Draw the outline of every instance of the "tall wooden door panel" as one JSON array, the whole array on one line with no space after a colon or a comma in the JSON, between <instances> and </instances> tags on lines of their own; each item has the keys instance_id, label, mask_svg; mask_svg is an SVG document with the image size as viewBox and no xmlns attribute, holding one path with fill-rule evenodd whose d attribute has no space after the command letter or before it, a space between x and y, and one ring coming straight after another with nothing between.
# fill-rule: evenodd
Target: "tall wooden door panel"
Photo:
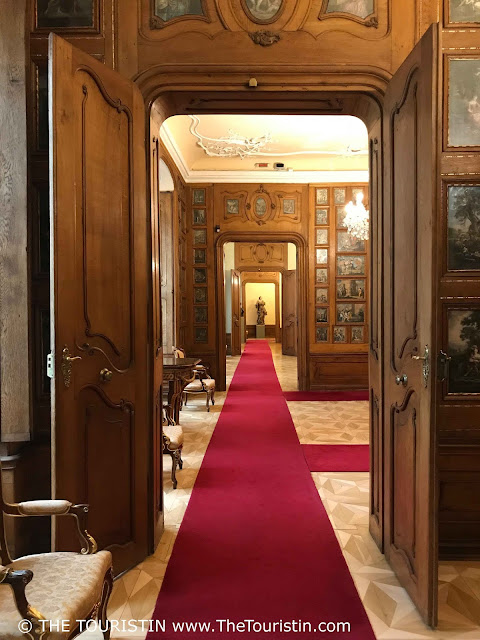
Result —
<instances>
[{"instance_id":1,"label":"tall wooden door panel","mask_svg":"<svg viewBox=\"0 0 480 640\"><path fill-rule=\"evenodd\" d=\"M436 620L437 568L435 490L436 470L434 409L435 363L430 355L436 347L432 316L434 304L434 270L432 242L436 199L435 195L437 120L437 29L434 25L425 35L392 79L386 94L384 112L385 150L385 364L384 369L385 405L385 554L400 580L407 590L427 623L434 624Z\"/></svg>"},{"instance_id":2,"label":"tall wooden door panel","mask_svg":"<svg viewBox=\"0 0 480 640\"><path fill-rule=\"evenodd\" d=\"M282 273L282 353L286 355L297 356L297 305L296 282L297 274L296 270L289 270Z\"/></svg>"},{"instance_id":3,"label":"tall wooden door panel","mask_svg":"<svg viewBox=\"0 0 480 640\"><path fill-rule=\"evenodd\" d=\"M232 270L231 275L231 291L232 313L231 348L232 356L236 356L241 354L241 344L242 340L241 335L241 316L240 293L241 276L239 271Z\"/></svg>"},{"instance_id":4,"label":"tall wooden door panel","mask_svg":"<svg viewBox=\"0 0 480 640\"><path fill-rule=\"evenodd\" d=\"M113 551L115 572L119 573L141 561L147 555L149 539L149 428L151 412L148 395L147 263L145 137L144 105L141 95L133 84L52 33L49 40L50 118L52 274L52 341L55 366L52 397L53 459L53 495L57 497L90 504L89 528L101 547ZM55 540L56 549L77 549L71 526L58 518Z\"/></svg>"}]
</instances>

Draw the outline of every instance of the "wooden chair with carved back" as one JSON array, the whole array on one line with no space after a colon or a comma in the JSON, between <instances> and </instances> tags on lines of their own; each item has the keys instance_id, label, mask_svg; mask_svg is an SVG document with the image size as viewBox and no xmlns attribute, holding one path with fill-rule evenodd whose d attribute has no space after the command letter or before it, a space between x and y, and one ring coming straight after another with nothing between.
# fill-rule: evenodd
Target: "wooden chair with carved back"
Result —
<instances>
[{"instance_id":1,"label":"wooden chair with carved back","mask_svg":"<svg viewBox=\"0 0 480 640\"><path fill-rule=\"evenodd\" d=\"M184 440L183 430L181 425L175 423L171 416L170 406L164 404L163 411L163 422L162 426L163 446L163 453L169 455L172 460L172 468L171 477L173 486L173 490L177 488L176 470L178 465L180 471L183 467L182 451Z\"/></svg>"},{"instance_id":2,"label":"wooden chair with carved back","mask_svg":"<svg viewBox=\"0 0 480 640\"><path fill-rule=\"evenodd\" d=\"M183 393L183 400L185 405L187 405L187 399L189 394L196 395L206 393L206 403L207 411L210 411L210 403L215 406L215 393L216 385L215 381L209 374L206 365L200 364L194 368L195 379L184 388ZM185 358L185 352L183 349L172 346L174 356L178 358Z\"/></svg>"},{"instance_id":3,"label":"wooden chair with carved back","mask_svg":"<svg viewBox=\"0 0 480 640\"><path fill-rule=\"evenodd\" d=\"M34 640L72 640L86 628L79 621L97 620L105 640L110 639L110 624L107 617L107 607L113 586L112 557L109 551L97 551L97 544L86 528L88 505L84 504L75 505L66 500L40 500L8 504L3 499L0 464L0 639L5 640L17 640L23 638ZM36 516L70 516L75 519L81 546L81 553L67 552L42 553L12 560L9 554L5 530L5 517L22 518Z\"/></svg>"}]
</instances>

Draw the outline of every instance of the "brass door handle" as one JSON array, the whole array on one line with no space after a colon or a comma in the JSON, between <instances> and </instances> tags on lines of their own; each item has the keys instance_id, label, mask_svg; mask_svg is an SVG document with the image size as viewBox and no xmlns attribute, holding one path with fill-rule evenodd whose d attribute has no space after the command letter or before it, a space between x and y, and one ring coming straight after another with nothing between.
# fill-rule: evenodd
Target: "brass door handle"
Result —
<instances>
[{"instance_id":1,"label":"brass door handle","mask_svg":"<svg viewBox=\"0 0 480 640\"><path fill-rule=\"evenodd\" d=\"M418 361L423 361L422 372L423 382L425 389L428 385L428 381L430 373L430 357L429 348L426 344L424 351L424 356L416 355L411 355L412 359Z\"/></svg>"},{"instance_id":2,"label":"brass door handle","mask_svg":"<svg viewBox=\"0 0 480 640\"><path fill-rule=\"evenodd\" d=\"M108 382L112 380L113 376L113 372L107 368L103 368L100 372L100 378L102 382Z\"/></svg>"},{"instance_id":3,"label":"brass door handle","mask_svg":"<svg viewBox=\"0 0 480 640\"><path fill-rule=\"evenodd\" d=\"M397 375L395 378L395 382L397 385L401 385L406 386L408 382L408 376L405 374L401 374L403 375Z\"/></svg>"},{"instance_id":4,"label":"brass door handle","mask_svg":"<svg viewBox=\"0 0 480 640\"><path fill-rule=\"evenodd\" d=\"M71 357L68 347L66 344L62 352L62 358L61 369L64 381L64 385L68 388L71 382L72 362L78 360L82 360L82 356L77 356Z\"/></svg>"}]
</instances>

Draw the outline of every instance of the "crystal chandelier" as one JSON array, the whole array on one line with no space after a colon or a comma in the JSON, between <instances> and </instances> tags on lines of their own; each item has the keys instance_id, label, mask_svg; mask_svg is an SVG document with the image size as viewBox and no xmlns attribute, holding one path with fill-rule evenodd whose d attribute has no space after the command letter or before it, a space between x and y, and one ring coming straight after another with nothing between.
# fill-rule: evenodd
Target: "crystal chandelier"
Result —
<instances>
[{"instance_id":1,"label":"crystal chandelier","mask_svg":"<svg viewBox=\"0 0 480 640\"><path fill-rule=\"evenodd\" d=\"M360 190L355 197L356 201L355 205L351 200L345 207L346 215L344 221L344 223L351 235L361 240L368 240L369 236L369 212L363 204L364 194Z\"/></svg>"},{"instance_id":2,"label":"crystal chandelier","mask_svg":"<svg viewBox=\"0 0 480 640\"><path fill-rule=\"evenodd\" d=\"M200 122L198 117L194 115L190 115L192 122L190 127L190 131L197 139L197 143L209 157L239 157L242 159L248 156L260 155L262 151L271 140L271 134L267 133L261 136L250 138L244 137L237 133L231 130L227 131L228 135L220 138L212 138L204 136L196 130Z\"/></svg>"}]
</instances>

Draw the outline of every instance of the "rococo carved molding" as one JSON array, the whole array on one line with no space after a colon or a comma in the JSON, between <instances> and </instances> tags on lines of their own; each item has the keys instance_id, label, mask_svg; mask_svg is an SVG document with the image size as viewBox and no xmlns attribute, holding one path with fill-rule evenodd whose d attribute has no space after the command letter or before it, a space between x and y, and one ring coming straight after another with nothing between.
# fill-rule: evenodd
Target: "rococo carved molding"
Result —
<instances>
[{"instance_id":1,"label":"rococo carved molding","mask_svg":"<svg viewBox=\"0 0 480 640\"><path fill-rule=\"evenodd\" d=\"M285 221L296 224L301 223L302 203L302 190L269 191L262 184L254 191L241 190L237 191L221 190L219 204L223 210L223 223L253 222L260 226L264 225L269 221Z\"/></svg>"},{"instance_id":2,"label":"rococo carved molding","mask_svg":"<svg viewBox=\"0 0 480 640\"><path fill-rule=\"evenodd\" d=\"M254 43L266 48L284 39L290 39L293 34L307 33L316 38L331 30L344 32L355 38L370 40L379 40L388 36L391 30L390 17L391 0L286 0L271 0L259 2L255 0L202 0L201 11L189 13L172 3L171 7L163 9L153 0L142 0L142 35L147 39L155 41L186 35L193 32L200 33L213 40L228 31L245 33Z\"/></svg>"},{"instance_id":3,"label":"rococo carved molding","mask_svg":"<svg viewBox=\"0 0 480 640\"><path fill-rule=\"evenodd\" d=\"M198 20L209 23L211 22L206 5L206 0L201 0L201 9L202 13L187 13L189 12L182 13L180 8L178 14L173 13L164 17L156 13L156 4L155 0L151 0L150 9L150 17L148 23L151 30L161 29L174 24L188 20Z\"/></svg>"},{"instance_id":4,"label":"rococo carved molding","mask_svg":"<svg viewBox=\"0 0 480 640\"><path fill-rule=\"evenodd\" d=\"M249 36L254 43L263 47L270 46L278 42L281 38L280 34L270 31L263 30L261 31L253 32L249 32Z\"/></svg>"},{"instance_id":5,"label":"rococo carved molding","mask_svg":"<svg viewBox=\"0 0 480 640\"><path fill-rule=\"evenodd\" d=\"M328 10L330 2L330 0L323 0L323 3L317 19L322 20L332 18L341 18L356 22L368 28L378 28L379 25L377 13L377 4L378 0L373 0L372 5L373 11L370 11L367 16L365 13L369 11L368 0L359 0L356 4L361 6L357 8L358 13L351 11L342 11L341 9L330 11ZM364 2L365 12L363 15L360 13L362 1Z\"/></svg>"},{"instance_id":6,"label":"rococo carved molding","mask_svg":"<svg viewBox=\"0 0 480 640\"><path fill-rule=\"evenodd\" d=\"M271 24L279 19L287 3L287 0L270 0L270 3L266 4L255 0L241 0L241 4L244 11L248 18L253 22L257 24Z\"/></svg>"}]
</instances>

